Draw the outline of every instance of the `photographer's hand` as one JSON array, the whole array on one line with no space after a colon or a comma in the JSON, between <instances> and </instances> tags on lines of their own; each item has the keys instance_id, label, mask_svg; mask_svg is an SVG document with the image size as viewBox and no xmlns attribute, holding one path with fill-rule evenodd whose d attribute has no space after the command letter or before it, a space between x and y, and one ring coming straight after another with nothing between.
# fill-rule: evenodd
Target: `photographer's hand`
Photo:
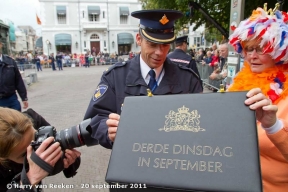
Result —
<instances>
[{"instance_id":1,"label":"photographer's hand","mask_svg":"<svg viewBox=\"0 0 288 192\"><path fill-rule=\"evenodd\" d=\"M65 158L63 160L64 164L64 168L68 168L70 165L74 163L77 158L80 157L81 153L77 150L73 149L69 150L70 149L66 149L65 152Z\"/></svg>"},{"instance_id":2,"label":"photographer's hand","mask_svg":"<svg viewBox=\"0 0 288 192\"><path fill-rule=\"evenodd\" d=\"M54 137L50 137L43 141L43 142L35 152L40 158L49 164L54 167L54 166L58 160L59 160L62 155L61 147L58 141L50 146L49 147L50 143L54 141ZM49 173L44 170L32 161L30 157L32 153L32 146L29 145L27 148L27 158L29 165L29 170L27 174L27 178L28 177L31 184L34 185L38 183L49 174Z\"/></svg>"},{"instance_id":3,"label":"photographer's hand","mask_svg":"<svg viewBox=\"0 0 288 192\"><path fill-rule=\"evenodd\" d=\"M116 135L117 130L120 118L120 115L119 115L115 113L111 113L110 115L109 113L109 118L106 122L106 123L108 127L108 136L111 141L114 142Z\"/></svg>"}]
</instances>

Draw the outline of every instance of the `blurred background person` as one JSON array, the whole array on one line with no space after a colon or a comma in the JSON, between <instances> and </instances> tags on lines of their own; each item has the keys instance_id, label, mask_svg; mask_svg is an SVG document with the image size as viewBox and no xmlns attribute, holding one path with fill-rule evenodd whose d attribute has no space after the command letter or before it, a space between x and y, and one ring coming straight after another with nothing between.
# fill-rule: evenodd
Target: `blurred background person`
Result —
<instances>
[{"instance_id":1,"label":"blurred background person","mask_svg":"<svg viewBox=\"0 0 288 192\"><path fill-rule=\"evenodd\" d=\"M25 85L18 68L16 63L15 60L7 56L2 54L2 43L0 38L0 70L1 68L0 75L1 82L0 85L0 106L5 107L7 107L21 111L21 105L18 99L16 92L18 93L22 101L24 109L28 108L28 102L27 91Z\"/></svg>"}]
</instances>

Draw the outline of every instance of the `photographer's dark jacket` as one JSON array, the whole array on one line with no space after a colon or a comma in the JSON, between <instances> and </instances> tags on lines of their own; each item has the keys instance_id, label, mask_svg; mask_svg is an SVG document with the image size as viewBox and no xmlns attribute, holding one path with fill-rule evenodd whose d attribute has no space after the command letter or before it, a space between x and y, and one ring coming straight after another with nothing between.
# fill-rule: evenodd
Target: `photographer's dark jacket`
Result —
<instances>
[{"instance_id":1,"label":"photographer's dark jacket","mask_svg":"<svg viewBox=\"0 0 288 192\"><path fill-rule=\"evenodd\" d=\"M114 113L121 114L121 108L125 97L130 96L146 96L148 87L141 74L140 63L140 55L138 55L132 59L122 63L116 63L109 69L105 71L95 92L93 95L85 115L83 119L87 119L91 118L90 126L92 127L92 137L98 140L100 145L106 148L112 148L113 143L108 139L108 127L106 122L110 113ZM159 85L153 93L155 95L180 94L195 93L199 93L203 91L202 85L200 80L191 69L184 66L173 63L168 59L166 59L163 65L164 75Z\"/></svg>"},{"instance_id":2,"label":"photographer's dark jacket","mask_svg":"<svg viewBox=\"0 0 288 192\"><path fill-rule=\"evenodd\" d=\"M14 94L15 94L16 89L23 102L24 101L28 100L27 97L27 91L20 73L17 66L16 62L11 58L5 55L2 55L2 62L0 62L0 97L8 97Z\"/></svg>"},{"instance_id":3,"label":"photographer's dark jacket","mask_svg":"<svg viewBox=\"0 0 288 192\"><path fill-rule=\"evenodd\" d=\"M22 171L23 167L23 164L19 164L12 161L8 160L6 166L0 164L0 192L16 192L23 191L25 190L13 189L7 190L7 184L10 184L14 177L15 176ZM37 130L41 127L44 126L49 126L50 124L40 115L33 110L31 109L26 110L28 111L23 112L23 114L28 116L32 119L34 128ZM76 170L79 168L80 164L80 157L75 160L75 162L66 169L62 170L66 178L68 178L72 177L77 174ZM28 164L27 164L26 168L29 168Z\"/></svg>"}]
</instances>

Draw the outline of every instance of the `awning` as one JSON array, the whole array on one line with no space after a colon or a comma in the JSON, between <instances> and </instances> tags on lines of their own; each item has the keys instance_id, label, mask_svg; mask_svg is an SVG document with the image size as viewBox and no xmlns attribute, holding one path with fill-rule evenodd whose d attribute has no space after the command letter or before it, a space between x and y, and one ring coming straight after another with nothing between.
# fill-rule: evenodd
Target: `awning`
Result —
<instances>
[{"instance_id":1,"label":"awning","mask_svg":"<svg viewBox=\"0 0 288 192\"><path fill-rule=\"evenodd\" d=\"M66 6L57 6L56 8L57 14L63 15L66 14Z\"/></svg>"},{"instance_id":2,"label":"awning","mask_svg":"<svg viewBox=\"0 0 288 192\"><path fill-rule=\"evenodd\" d=\"M43 44L42 37L38 38L36 41L36 45L34 46L41 48L43 48Z\"/></svg>"},{"instance_id":3,"label":"awning","mask_svg":"<svg viewBox=\"0 0 288 192\"><path fill-rule=\"evenodd\" d=\"M101 14L100 13L100 7L98 6L88 6L88 14L97 15Z\"/></svg>"},{"instance_id":4,"label":"awning","mask_svg":"<svg viewBox=\"0 0 288 192\"><path fill-rule=\"evenodd\" d=\"M119 44L132 44L134 43L134 39L132 35L129 33L121 33L117 34L118 45Z\"/></svg>"},{"instance_id":5,"label":"awning","mask_svg":"<svg viewBox=\"0 0 288 192\"><path fill-rule=\"evenodd\" d=\"M128 17L129 13L129 8L127 7L119 7L120 11L120 15L127 15Z\"/></svg>"},{"instance_id":6,"label":"awning","mask_svg":"<svg viewBox=\"0 0 288 192\"><path fill-rule=\"evenodd\" d=\"M56 35L55 36L55 45L70 45L72 44L71 35L69 34L58 34Z\"/></svg>"}]
</instances>

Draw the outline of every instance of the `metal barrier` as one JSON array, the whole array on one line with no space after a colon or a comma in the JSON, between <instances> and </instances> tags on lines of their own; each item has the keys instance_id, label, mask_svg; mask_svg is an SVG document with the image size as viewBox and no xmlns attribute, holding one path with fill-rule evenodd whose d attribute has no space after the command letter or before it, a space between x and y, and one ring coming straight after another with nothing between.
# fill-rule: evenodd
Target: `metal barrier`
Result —
<instances>
[{"instance_id":1,"label":"metal barrier","mask_svg":"<svg viewBox=\"0 0 288 192\"><path fill-rule=\"evenodd\" d=\"M209 78L209 77L214 70L214 68L208 65L207 64L203 65L200 63L196 62L197 66L202 82L203 82L204 86L210 87L214 89L218 90L220 89L220 85L222 82L222 80L213 80Z\"/></svg>"},{"instance_id":2,"label":"metal barrier","mask_svg":"<svg viewBox=\"0 0 288 192\"><path fill-rule=\"evenodd\" d=\"M25 83L29 85L29 84L34 83L38 81L37 74L37 69L35 64L17 64L18 69L20 70L23 75L22 77L25 82Z\"/></svg>"},{"instance_id":3,"label":"metal barrier","mask_svg":"<svg viewBox=\"0 0 288 192\"><path fill-rule=\"evenodd\" d=\"M17 66L20 71L24 71L24 73L24 74L26 78L29 74L33 73L37 73L37 71L36 64L17 64ZM23 69L24 67L24 70Z\"/></svg>"}]
</instances>

